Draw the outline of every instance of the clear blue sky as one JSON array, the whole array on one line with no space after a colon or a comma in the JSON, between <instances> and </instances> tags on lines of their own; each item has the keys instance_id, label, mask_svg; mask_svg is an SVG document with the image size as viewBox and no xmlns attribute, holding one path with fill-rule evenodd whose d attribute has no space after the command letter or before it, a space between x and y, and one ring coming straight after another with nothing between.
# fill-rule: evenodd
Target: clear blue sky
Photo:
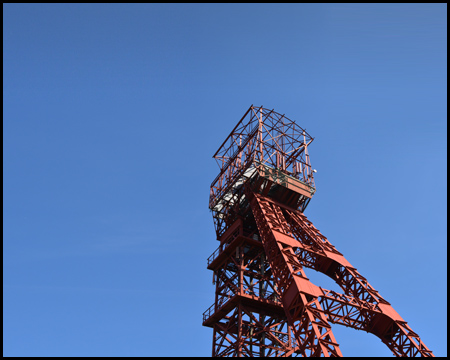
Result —
<instances>
[{"instance_id":1,"label":"clear blue sky","mask_svg":"<svg viewBox=\"0 0 450 360\"><path fill-rule=\"evenodd\" d=\"M315 138L309 150L316 173L317 191L305 214L391 304L436 355L447 356L447 4L343 4L169 4L57 5L3 4L3 12L3 352L3 356L211 356L212 330L201 326L203 313L214 301L213 273L206 269L206 258L217 248L212 217L208 209L209 185L219 171L212 156L250 104L274 109L296 121ZM336 325L332 328L345 356L390 356L390 352L375 336ZM311 275L320 286L332 288L333 284Z\"/></svg>"}]
</instances>

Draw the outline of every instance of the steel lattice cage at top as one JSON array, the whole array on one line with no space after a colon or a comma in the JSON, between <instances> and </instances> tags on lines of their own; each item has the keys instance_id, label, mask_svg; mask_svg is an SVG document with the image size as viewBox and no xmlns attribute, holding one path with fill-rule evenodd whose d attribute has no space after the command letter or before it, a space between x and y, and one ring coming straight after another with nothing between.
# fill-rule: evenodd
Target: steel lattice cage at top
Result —
<instances>
[{"instance_id":1,"label":"steel lattice cage at top","mask_svg":"<svg viewBox=\"0 0 450 360\"><path fill-rule=\"evenodd\" d=\"M219 197L230 186L240 178L249 168L261 165L278 170L303 182L314 188L314 180L307 148L313 139L304 129L284 115L262 107L256 107L252 105L247 111L217 151L213 156L220 168L220 172L211 184L211 195L215 198Z\"/></svg>"}]
</instances>

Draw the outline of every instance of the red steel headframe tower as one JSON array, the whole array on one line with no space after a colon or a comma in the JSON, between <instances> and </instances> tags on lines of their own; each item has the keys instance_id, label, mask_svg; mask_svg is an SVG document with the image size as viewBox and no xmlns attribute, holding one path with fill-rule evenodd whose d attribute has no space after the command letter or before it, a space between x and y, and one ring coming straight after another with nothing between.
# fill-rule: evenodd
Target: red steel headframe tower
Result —
<instances>
[{"instance_id":1,"label":"red steel headframe tower","mask_svg":"<svg viewBox=\"0 0 450 360\"><path fill-rule=\"evenodd\" d=\"M393 308L319 231L303 213L315 191L315 184L307 148L314 139L293 121L275 111L252 105L213 156L220 167L220 172L211 185L209 207L212 211L219 247L208 259L208 269L213 270L213 281L216 287L215 303L203 313L203 325L213 328L212 356L343 356L333 334L330 323L339 324L372 333L381 339L396 356L434 356L431 352ZM311 268L328 276L340 286L342 293L324 289L310 282L304 272L303 268Z\"/></svg>"}]
</instances>

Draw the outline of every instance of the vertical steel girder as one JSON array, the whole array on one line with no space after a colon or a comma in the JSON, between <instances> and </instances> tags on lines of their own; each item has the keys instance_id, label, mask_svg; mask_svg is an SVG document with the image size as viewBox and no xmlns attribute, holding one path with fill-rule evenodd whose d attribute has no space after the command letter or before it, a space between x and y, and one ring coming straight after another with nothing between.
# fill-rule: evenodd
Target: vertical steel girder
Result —
<instances>
[{"instance_id":1,"label":"vertical steel girder","mask_svg":"<svg viewBox=\"0 0 450 360\"><path fill-rule=\"evenodd\" d=\"M215 324L214 328L213 351L213 357L232 356L238 357L242 356L280 357L290 356L293 352L296 343L286 319L275 317L268 315L262 316L249 306L239 303L223 320Z\"/></svg>"},{"instance_id":2,"label":"vertical steel girder","mask_svg":"<svg viewBox=\"0 0 450 360\"><path fill-rule=\"evenodd\" d=\"M271 267L275 283L279 290L288 322L292 327L302 353L312 356L342 356L328 322L340 324L370 332L380 338L396 356L434 356L431 352L392 307L367 281L327 240L300 211L289 208L273 200L255 193L250 203L262 241L267 258ZM303 267L309 267L321 272L335 280L346 294L339 294L316 286L309 281L303 271Z\"/></svg>"},{"instance_id":3,"label":"vertical steel girder","mask_svg":"<svg viewBox=\"0 0 450 360\"><path fill-rule=\"evenodd\" d=\"M216 300L214 306L214 311L208 311L208 315L204 316L204 321L208 321L209 317L222 313L227 315L218 316L218 320L213 323L214 334L213 341L213 356L271 356L278 357L299 355L296 339L282 309L278 294L261 243L254 241L252 246L250 238L241 238L247 240L239 241L233 245L229 245L232 249L227 257L223 259L214 271L214 275L216 286ZM265 309L267 305L271 305L271 309Z\"/></svg>"}]
</instances>

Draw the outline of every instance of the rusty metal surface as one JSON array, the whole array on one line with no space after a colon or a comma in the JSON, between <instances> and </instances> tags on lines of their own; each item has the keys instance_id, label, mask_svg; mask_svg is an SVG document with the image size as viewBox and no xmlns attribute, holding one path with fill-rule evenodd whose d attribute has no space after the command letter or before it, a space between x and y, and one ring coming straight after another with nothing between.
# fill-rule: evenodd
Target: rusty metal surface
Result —
<instances>
[{"instance_id":1,"label":"rusty metal surface","mask_svg":"<svg viewBox=\"0 0 450 360\"><path fill-rule=\"evenodd\" d=\"M213 279L216 289L215 302L203 313L203 325L213 328L213 356L343 356L333 333L331 323L369 332L380 338L395 356L434 356L417 335L393 308L307 218L303 213L315 191L314 179L307 149L313 138L288 118L271 110L251 106L214 155L221 171L212 184L209 205L213 215L219 246L207 260L207 267L214 272ZM328 276L339 285L343 293L328 290L314 284L305 275L303 268L311 268Z\"/></svg>"}]
</instances>

